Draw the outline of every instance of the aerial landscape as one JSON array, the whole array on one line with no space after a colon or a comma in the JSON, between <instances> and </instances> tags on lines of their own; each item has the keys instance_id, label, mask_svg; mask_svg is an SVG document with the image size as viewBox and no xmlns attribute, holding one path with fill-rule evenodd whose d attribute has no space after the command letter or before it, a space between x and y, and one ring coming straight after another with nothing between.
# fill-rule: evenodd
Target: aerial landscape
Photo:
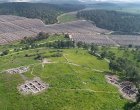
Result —
<instances>
[{"instance_id":1,"label":"aerial landscape","mask_svg":"<svg viewBox=\"0 0 140 110\"><path fill-rule=\"evenodd\" d=\"M0 0L0 110L140 110L140 1L138 0L130 1L132 0Z\"/></svg>"}]
</instances>

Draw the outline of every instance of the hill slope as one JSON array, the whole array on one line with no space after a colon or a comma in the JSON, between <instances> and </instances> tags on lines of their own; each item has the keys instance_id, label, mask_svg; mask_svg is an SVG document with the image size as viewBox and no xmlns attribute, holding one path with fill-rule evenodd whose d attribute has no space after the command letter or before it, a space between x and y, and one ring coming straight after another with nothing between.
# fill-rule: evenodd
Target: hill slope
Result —
<instances>
[{"instance_id":1,"label":"hill slope","mask_svg":"<svg viewBox=\"0 0 140 110\"><path fill-rule=\"evenodd\" d=\"M57 16L63 13L77 10L84 8L84 6L82 5L59 5L43 3L3 3L1 4L0 5L0 15L14 15L21 16L29 18L37 18L42 20L47 24L49 24L57 22Z\"/></svg>"},{"instance_id":2,"label":"hill slope","mask_svg":"<svg viewBox=\"0 0 140 110\"><path fill-rule=\"evenodd\" d=\"M114 31L124 32L128 34L137 33L135 32L140 32L140 25L139 18L140 20L140 15L134 14L125 13L121 12L114 11L102 10L86 10L78 12L77 16L80 18L81 17L87 19L85 20L90 20L94 22L98 27Z\"/></svg>"}]
</instances>

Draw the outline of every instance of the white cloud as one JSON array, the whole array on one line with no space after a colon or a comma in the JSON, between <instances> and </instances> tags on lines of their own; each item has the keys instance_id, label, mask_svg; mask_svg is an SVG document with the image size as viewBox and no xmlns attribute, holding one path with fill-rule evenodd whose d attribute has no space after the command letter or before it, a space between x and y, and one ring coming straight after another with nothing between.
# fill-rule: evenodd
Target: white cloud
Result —
<instances>
[{"instance_id":1,"label":"white cloud","mask_svg":"<svg viewBox=\"0 0 140 110\"><path fill-rule=\"evenodd\" d=\"M34 2L45 1L49 1L47 0L0 0L0 2Z\"/></svg>"},{"instance_id":2,"label":"white cloud","mask_svg":"<svg viewBox=\"0 0 140 110\"><path fill-rule=\"evenodd\" d=\"M9 2L30 2L32 0L9 0Z\"/></svg>"},{"instance_id":3,"label":"white cloud","mask_svg":"<svg viewBox=\"0 0 140 110\"><path fill-rule=\"evenodd\" d=\"M94 2L92 1L101 2L134 2L132 3L136 2L140 2L140 0L80 0L78 1L87 2Z\"/></svg>"},{"instance_id":4,"label":"white cloud","mask_svg":"<svg viewBox=\"0 0 140 110\"><path fill-rule=\"evenodd\" d=\"M132 2L135 3L135 2L140 2L140 0L77 0L77 1L82 1L82 2L93 2L96 1L96 2ZM39 2L39 1L45 2L46 1L47 2L47 1L55 1L55 0L0 0L0 1L3 1L4 2L4 1L6 2L6 1L9 1L9 2ZM71 1L71 0L59 0L59 1ZM58 0L56 0L57 2ZM75 1L76 1L76 0Z\"/></svg>"}]
</instances>

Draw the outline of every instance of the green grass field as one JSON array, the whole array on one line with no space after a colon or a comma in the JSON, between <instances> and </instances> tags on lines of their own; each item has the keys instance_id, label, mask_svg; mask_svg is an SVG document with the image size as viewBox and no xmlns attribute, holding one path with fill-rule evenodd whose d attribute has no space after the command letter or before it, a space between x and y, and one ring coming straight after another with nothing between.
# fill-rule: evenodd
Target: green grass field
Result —
<instances>
[{"instance_id":1,"label":"green grass field","mask_svg":"<svg viewBox=\"0 0 140 110\"><path fill-rule=\"evenodd\" d=\"M98 72L95 70L106 71L110 70L106 61L97 59L97 58L89 54L86 50L78 49L62 49L63 57L49 57L48 59L55 63L47 64L46 63L43 69L41 62L42 61L34 60L34 58L37 52L42 54L44 56L49 56L57 52L55 49L41 48L36 49L28 50L15 53L13 52L6 56L0 57L0 72L7 69L22 66L26 66L30 65L30 71L24 74L29 80L39 76L42 80L50 85L50 88L46 91L40 94L36 95L29 95L25 96L19 93L17 89L17 86L25 82L19 75L12 75L1 73L0 76L0 110L117 110L124 110L124 107L127 102L126 100L121 98L117 88L107 83L105 79L105 72ZM32 57L25 57L25 54L30 54Z\"/></svg>"},{"instance_id":2,"label":"green grass field","mask_svg":"<svg viewBox=\"0 0 140 110\"><path fill-rule=\"evenodd\" d=\"M68 13L58 16L58 22L60 23L64 23L78 20L77 16L76 18L76 13L72 12L70 13Z\"/></svg>"}]
</instances>

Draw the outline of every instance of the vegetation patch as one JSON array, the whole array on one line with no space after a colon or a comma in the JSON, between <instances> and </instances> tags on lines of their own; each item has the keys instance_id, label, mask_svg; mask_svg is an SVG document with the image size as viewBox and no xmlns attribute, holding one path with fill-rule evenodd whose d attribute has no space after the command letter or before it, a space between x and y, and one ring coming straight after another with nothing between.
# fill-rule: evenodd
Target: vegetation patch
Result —
<instances>
[{"instance_id":1,"label":"vegetation patch","mask_svg":"<svg viewBox=\"0 0 140 110\"><path fill-rule=\"evenodd\" d=\"M72 12L68 13L65 13L59 16L58 16L57 20L58 18L58 23L64 23L74 21L79 20L76 15L76 12Z\"/></svg>"},{"instance_id":2,"label":"vegetation patch","mask_svg":"<svg viewBox=\"0 0 140 110\"><path fill-rule=\"evenodd\" d=\"M140 32L139 27L140 29L139 18L140 20L140 15L136 14L133 14L121 12L105 10L98 10L94 9L96 10L86 10L78 12L77 17L81 18L81 17L86 19L89 20L93 21L96 25L98 27L114 31L120 32L124 32L124 34L138 34Z\"/></svg>"}]
</instances>

